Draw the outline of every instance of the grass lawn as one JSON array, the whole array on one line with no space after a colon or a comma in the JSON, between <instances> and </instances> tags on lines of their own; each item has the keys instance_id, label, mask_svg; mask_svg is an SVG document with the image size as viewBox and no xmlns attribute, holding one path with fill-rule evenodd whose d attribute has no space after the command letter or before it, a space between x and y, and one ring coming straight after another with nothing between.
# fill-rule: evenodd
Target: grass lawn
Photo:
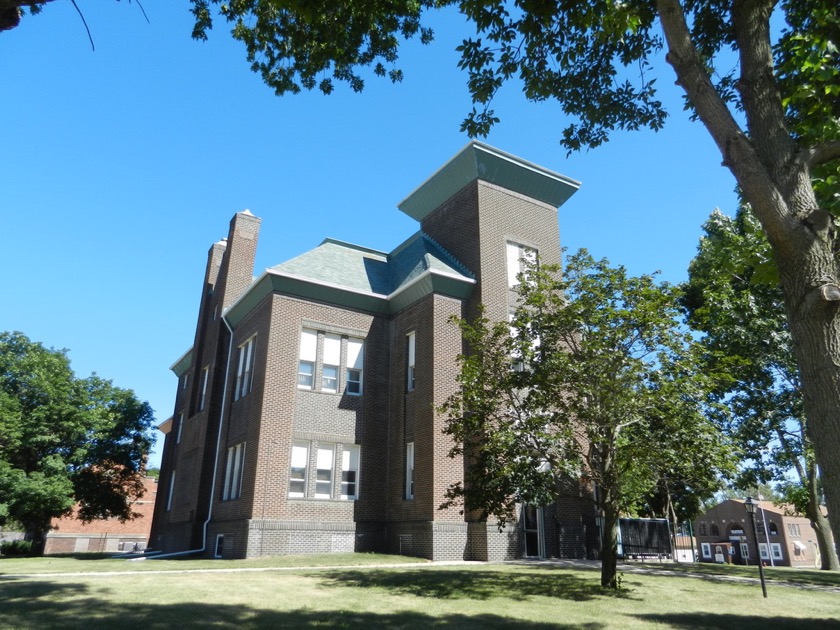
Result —
<instances>
[{"instance_id":1,"label":"grass lawn","mask_svg":"<svg viewBox=\"0 0 840 630\"><path fill-rule=\"evenodd\" d=\"M71 558L0 559L0 628L168 629L211 628L456 628L460 629L513 628L523 629L564 628L693 628L697 629L792 628L840 629L840 594L768 583L769 599L763 600L759 585L714 581L681 574L682 567L664 574L624 572L622 589L616 593L600 589L598 571L547 564L527 564L434 566L421 562L409 567L381 567L363 566L409 559L365 555L267 559L255 561L151 561L79 560ZM191 569L245 568L265 569L278 569L238 572L182 572ZM120 575L102 573L101 565L112 571L116 562ZM307 568L316 562L324 568Z\"/></svg>"}]
</instances>

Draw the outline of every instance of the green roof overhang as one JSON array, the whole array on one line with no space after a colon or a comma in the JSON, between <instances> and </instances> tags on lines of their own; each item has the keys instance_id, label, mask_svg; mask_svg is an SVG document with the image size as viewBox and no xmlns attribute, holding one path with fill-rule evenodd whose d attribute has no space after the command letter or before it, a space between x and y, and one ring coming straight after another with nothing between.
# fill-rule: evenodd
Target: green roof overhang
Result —
<instances>
[{"instance_id":1,"label":"green roof overhang","mask_svg":"<svg viewBox=\"0 0 840 630\"><path fill-rule=\"evenodd\" d=\"M580 187L580 182L479 142L472 141L398 205L399 209L418 221L422 220L438 207L472 181L479 179L537 200L558 208Z\"/></svg>"},{"instance_id":2,"label":"green roof overhang","mask_svg":"<svg viewBox=\"0 0 840 630\"><path fill-rule=\"evenodd\" d=\"M192 348L188 349L170 368L175 374L179 378L192 366Z\"/></svg>"}]
</instances>

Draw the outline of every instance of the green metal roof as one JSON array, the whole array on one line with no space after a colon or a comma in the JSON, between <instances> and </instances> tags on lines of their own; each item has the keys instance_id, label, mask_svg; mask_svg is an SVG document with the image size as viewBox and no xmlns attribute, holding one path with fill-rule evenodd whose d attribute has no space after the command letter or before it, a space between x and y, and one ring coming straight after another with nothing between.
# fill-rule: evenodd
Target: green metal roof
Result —
<instances>
[{"instance_id":1,"label":"green metal roof","mask_svg":"<svg viewBox=\"0 0 840 630\"><path fill-rule=\"evenodd\" d=\"M580 182L479 142L472 141L398 205L399 210L420 221L470 182L480 179L556 207L560 206L580 187Z\"/></svg>"}]
</instances>

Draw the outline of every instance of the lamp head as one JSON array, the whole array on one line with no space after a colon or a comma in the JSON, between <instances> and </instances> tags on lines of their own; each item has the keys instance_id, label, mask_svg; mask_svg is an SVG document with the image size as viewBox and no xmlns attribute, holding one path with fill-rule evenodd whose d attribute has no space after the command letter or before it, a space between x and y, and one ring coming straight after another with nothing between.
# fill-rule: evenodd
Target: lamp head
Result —
<instances>
[{"instance_id":1,"label":"lamp head","mask_svg":"<svg viewBox=\"0 0 840 630\"><path fill-rule=\"evenodd\" d=\"M751 497L747 497L744 503L744 506L747 512L751 514L754 514L756 509L756 505L753 501Z\"/></svg>"}]
</instances>

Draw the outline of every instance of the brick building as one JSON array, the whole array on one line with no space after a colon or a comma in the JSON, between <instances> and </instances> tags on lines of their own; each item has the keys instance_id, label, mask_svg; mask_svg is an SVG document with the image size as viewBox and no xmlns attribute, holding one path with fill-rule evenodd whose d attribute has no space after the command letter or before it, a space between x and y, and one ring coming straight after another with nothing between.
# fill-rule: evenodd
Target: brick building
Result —
<instances>
[{"instance_id":1,"label":"brick building","mask_svg":"<svg viewBox=\"0 0 840 630\"><path fill-rule=\"evenodd\" d=\"M77 512L75 508L72 513L64 517L53 519L45 544L44 555L80 552L131 552L145 549L149 540L157 492L157 480L147 476L144 480L145 494L131 505L132 511L140 515L136 518L122 522L118 518L100 519L85 523L76 517Z\"/></svg>"},{"instance_id":2,"label":"brick building","mask_svg":"<svg viewBox=\"0 0 840 630\"><path fill-rule=\"evenodd\" d=\"M820 565L816 533L809 519L791 514L790 512L767 501L758 501L755 515L760 559L767 565L813 568ZM694 523L694 530L698 545L698 559L702 562L710 562L757 565L756 550L756 541L743 500L730 499L718 504L698 517Z\"/></svg>"},{"instance_id":3,"label":"brick building","mask_svg":"<svg viewBox=\"0 0 840 630\"><path fill-rule=\"evenodd\" d=\"M448 321L452 315L470 316L483 302L491 319L506 321L516 296L512 288L522 260L538 251L542 261L560 262L560 245L557 209L578 189L579 182L473 141L398 205L400 210L419 222L421 229L387 254L328 238L314 249L252 277L261 220L245 210L232 218L228 238L210 248L193 347L172 366L179 380L174 417L161 427L166 434L152 544L164 553L189 551L227 559L293 553L373 550L439 559L495 559L524 556L583 556L591 502L575 497L553 506L523 508L520 523L500 533L494 523L466 521L456 508L440 510L447 487L463 477L464 460L449 459L450 439L442 433L443 419L433 410L456 389L457 355L464 349L458 328Z\"/></svg>"}]
</instances>

